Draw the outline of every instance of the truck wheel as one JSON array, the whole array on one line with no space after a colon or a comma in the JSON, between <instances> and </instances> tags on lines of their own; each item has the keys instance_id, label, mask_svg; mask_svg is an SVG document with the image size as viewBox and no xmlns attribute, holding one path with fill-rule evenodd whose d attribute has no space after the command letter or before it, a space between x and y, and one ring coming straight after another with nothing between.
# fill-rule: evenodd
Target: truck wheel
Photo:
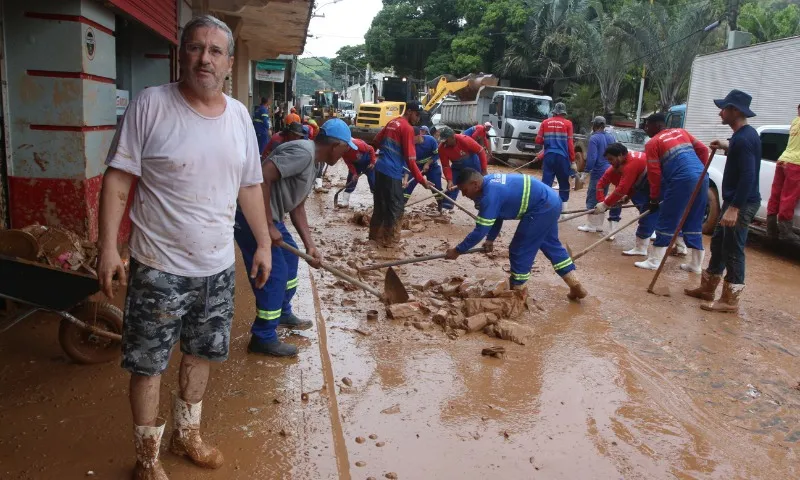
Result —
<instances>
[{"instance_id":1,"label":"truck wheel","mask_svg":"<svg viewBox=\"0 0 800 480\"><path fill-rule=\"evenodd\" d=\"M120 343L94 334L79 327L66 319L62 319L59 328L59 341L63 350L75 362L83 364L92 364L110 361L120 356ZM123 320L123 313L116 307L107 302L87 302L76 310L72 314L85 323L116 334L122 334Z\"/></svg>"},{"instance_id":2,"label":"truck wheel","mask_svg":"<svg viewBox=\"0 0 800 480\"><path fill-rule=\"evenodd\" d=\"M702 233L706 235L712 235L719 220L720 210L720 205L718 193L716 187L710 186L708 190L708 199L704 221L702 227Z\"/></svg>"}]
</instances>

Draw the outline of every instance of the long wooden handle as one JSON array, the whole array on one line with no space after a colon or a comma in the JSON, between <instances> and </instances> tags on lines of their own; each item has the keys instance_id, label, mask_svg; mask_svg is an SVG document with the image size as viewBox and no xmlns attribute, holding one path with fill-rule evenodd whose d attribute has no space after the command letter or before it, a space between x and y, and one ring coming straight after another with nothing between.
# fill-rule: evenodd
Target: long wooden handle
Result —
<instances>
[{"instance_id":1,"label":"long wooden handle","mask_svg":"<svg viewBox=\"0 0 800 480\"><path fill-rule=\"evenodd\" d=\"M570 214L569 214L558 220L558 223L562 223L579 217L594 213L595 209L587 209L589 210L584 210L576 213Z\"/></svg>"},{"instance_id":2,"label":"long wooden handle","mask_svg":"<svg viewBox=\"0 0 800 480\"><path fill-rule=\"evenodd\" d=\"M325 263L322 263L321 267L335 276L352 284L355 285L381 299L383 299L383 295L379 291L367 284ZM279 246L305 260L308 262L312 262L316 260L306 253L299 250L283 242L279 242Z\"/></svg>"},{"instance_id":3,"label":"long wooden handle","mask_svg":"<svg viewBox=\"0 0 800 480\"><path fill-rule=\"evenodd\" d=\"M670 255L678 238L678 236L686 220L694 202L702 186L706 175L712 161L716 153L716 149L712 149L707 162L699 179L694 189L675 231L664 255L648 287L647 291L653 294L653 289L658 278L665 264L667 259Z\"/></svg>"},{"instance_id":4,"label":"long wooden handle","mask_svg":"<svg viewBox=\"0 0 800 480\"><path fill-rule=\"evenodd\" d=\"M434 199L440 196L440 194L435 194L433 195L424 197L424 198L406 204L405 207L410 207L419 203L425 202L425 201L429 200Z\"/></svg>"},{"instance_id":5,"label":"long wooden handle","mask_svg":"<svg viewBox=\"0 0 800 480\"><path fill-rule=\"evenodd\" d=\"M591 212L591 210L582 209L579 209L575 210L570 210L561 212L562 215L568 215L578 213L582 213ZM625 205L617 207L609 207L608 210L611 210L615 208L620 208L622 209L635 207L635 205L633 204L627 204L629 205Z\"/></svg>"},{"instance_id":6,"label":"long wooden handle","mask_svg":"<svg viewBox=\"0 0 800 480\"><path fill-rule=\"evenodd\" d=\"M534 160L528 162L512 170L510 173L512 173L516 172L529 165L538 161L538 158L534 158Z\"/></svg>"},{"instance_id":7,"label":"long wooden handle","mask_svg":"<svg viewBox=\"0 0 800 480\"><path fill-rule=\"evenodd\" d=\"M435 254L426 256L410 258L366 266L358 269L361 272L397 266L428 261L445 258L446 254ZM471 249L464 253L465 254L484 252L484 247L477 247L472 249Z\"/></svg>"},{"instance_id":8,"label":"long wooden handle","mask_svg":"<svg viewBox=\"0 0 800 480\"><path fill-rule=\"evenodd\" d=\"M457 207L466 213L476 221L479 219L476 215L469 211L464 207L459 204L454 200L450 199L449 202L453 203ZM431 190L443 196L447 196L443 191L439 190L428 182L428 185ZM410 174L410 170L406 167L403 169Z\"/></svg>"},{"instance_id":9,"label":"long wooden handle","mask_svg":"<svg viewBox=\"0 0 800 480\"><path fill-rule=\"evenodd\" d=\"M631 220L620 227L601 238L580 252L572 256L572 261L576 260L584 255L594 248L602 243L607 239L615 235L637 221L646 216L651 212L646 211L637 217Z\"/></svg>"}]
</instances>

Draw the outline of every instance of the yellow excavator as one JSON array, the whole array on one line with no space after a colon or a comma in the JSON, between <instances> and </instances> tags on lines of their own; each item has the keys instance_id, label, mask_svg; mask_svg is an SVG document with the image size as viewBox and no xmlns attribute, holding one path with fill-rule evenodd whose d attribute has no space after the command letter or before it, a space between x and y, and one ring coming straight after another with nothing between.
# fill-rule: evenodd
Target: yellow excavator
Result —
<instances>
[{"instance_id":1,"label":"yellow excavator","mask_svg":"<svg viewBox=\"0 0 800 480\"><path fill-rule=\"evenodd\" d=\"M462 101L474 99L479 89L484 85L497 86L500 80L493 75L471 74L460 79L447 75L443 75L426 84L427 93L421 98L413 80L399 77L383 77L382 94L378 102L360 103L355 122L351 127L353 137L361 139L369 143L390 121L404 114L407 101L421 100L424 112L421 124L430 126L430 114L442 101L448 95L455 95Z\"/></svg>"}]
</instances>

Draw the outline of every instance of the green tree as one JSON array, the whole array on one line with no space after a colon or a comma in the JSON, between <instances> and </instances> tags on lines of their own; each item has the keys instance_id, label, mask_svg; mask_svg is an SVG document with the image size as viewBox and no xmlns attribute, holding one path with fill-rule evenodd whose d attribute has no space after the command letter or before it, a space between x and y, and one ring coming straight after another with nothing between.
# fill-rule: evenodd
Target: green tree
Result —
<instances>
[{"instance_id":1,"label":"green tree","mask_svg":"<svg viewBox=\"0 0 800 480\"><path fill-rule=\"evenodd\" d=\"M364 44L352 46L344 46L338 50L335 57L330 61L330 67L332 76L337 79L341 78L346 75L353 76L358 76L360 72L365 72L367 66L366 53L366 48Z\"/></svg>"},{"instance_id":2,"label":"green tree","mask_svg":"<svg viewBox=\"0 0 800 480\"><path fill-rule=\"evenodd\" d=\"M776 4L769 5L761 2L755 2L743 5L740 10L738 20L738 28L752 34L757 42L762 42L774 40L800 35L800 8L795 4L790 4L781 9L777 8Z\"/></svg>"}]
</instances>

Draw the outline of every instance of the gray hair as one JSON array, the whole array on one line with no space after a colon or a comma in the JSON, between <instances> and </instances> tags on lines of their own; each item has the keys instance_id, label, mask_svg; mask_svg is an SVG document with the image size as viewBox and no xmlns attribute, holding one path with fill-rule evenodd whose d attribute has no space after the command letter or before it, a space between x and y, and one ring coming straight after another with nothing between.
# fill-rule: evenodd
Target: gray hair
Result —
<instances>
[{"instance_id":1,"label":"gray hair","mask_svg":"<svg viewBox=\"0 0 800 480\"><path fill-rule=\"evenodd\" d=\"M182 51L191 34L198 28L215 28L224 32L228 39L228 57L233 56L235 43L232 32L225 22L211 15L204 15L195 17L184 26L181 36L180 45Z\"/></svg>"}]
</instances>

